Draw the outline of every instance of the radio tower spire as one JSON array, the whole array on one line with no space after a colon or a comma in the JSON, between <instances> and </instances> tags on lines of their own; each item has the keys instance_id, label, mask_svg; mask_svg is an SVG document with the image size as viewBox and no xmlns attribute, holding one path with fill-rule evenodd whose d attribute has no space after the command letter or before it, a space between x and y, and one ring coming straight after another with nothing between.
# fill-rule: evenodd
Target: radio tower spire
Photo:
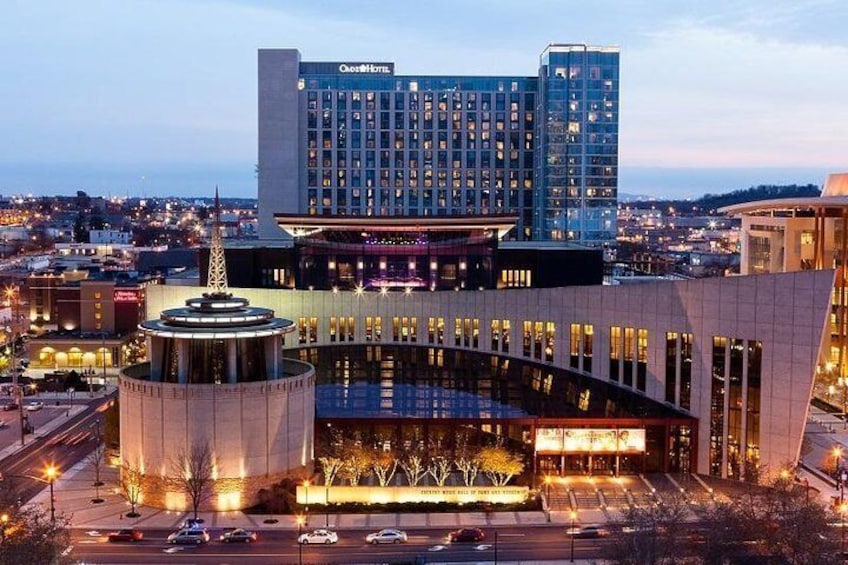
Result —
<instances>
[{"instance_id":1,"label":"radio tower spire","mask_svg":"<svg viewBox=\"0 0 848 565\"><path fill-rule=\"evenodd\" d=\"M209 295L219 297L229 295L225 259L220 229L220 204L217 185L216 184L214 211L214 219L209 261L209 265L207 285Z\"/></svg>"}]
</instances>

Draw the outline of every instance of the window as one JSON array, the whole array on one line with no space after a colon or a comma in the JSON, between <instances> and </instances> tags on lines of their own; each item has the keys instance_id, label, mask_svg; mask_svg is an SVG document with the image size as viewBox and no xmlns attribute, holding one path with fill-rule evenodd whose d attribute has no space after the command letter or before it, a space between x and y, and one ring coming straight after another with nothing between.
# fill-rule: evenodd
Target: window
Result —
<instances>
[{"instance_id":1,"label":"window","mask_svg":"<svg viewBox=\"0 0 848 565\"><path fill-rule=\"evenodd\" d=\"M581 339L581 324L571 324L570 329L570 351L569 366L575 369L579 369L579 362Z\"/></svg>"},{"instance_id":2,"label":"window","mask_svg":"<svg viewBox=\"0 0 848 565\"><path fill-rule=\"evenodd\" d=\"M555 334L555 323L548 321L545 325L545 353L544 360L547 362L554 362Z\"/></svg>"},{"instance_id":3,"label":"window","mask_svg":"<svg viewBox=\"0 0 848 565\"><path fill-rule=\"evenodd\" d=\"M634 328L628 327L624 327L624 358L622 383L626 386L633 387L633 363L635 351L635 346L634 337L635 333Z\"/></svg>"},{"instance_id":4,"label":"window","mask_svg":"<svg viewBox=\"0 0 848 565\"><path fill-rule=\"evenodd\" d=\"M609 379L615 381L619 381L620 377L620 367L622 356L622 329L618 326L614 326L610 328L610 351L609 358L610 362L609 373Z\"/></svg>"},{"instance_id":5,"label":"window","mask_svg":"<svg viewBox=\"0 0 848 565\"><path fill-rule=\"evenodd\" d=\"M510 337L510 320L502 320L502 327L501 348L502 353L509 353Z\"/></svg>"},{"instance_id":6,"label":"window","mask_svg":"<svg viewBox=\"0 0 848 565\"><path fill-rule=\"evenodd\" d=\"M727 337L713 337L712 356L712 372L710 406L710 435L709 458L709 471L711 475L722 477L724 448L724 410L726 373Z\"/></svg>"},{"instance_id":7,"label":"window","mask_svg":"<svg viewBox=\"0 0 848 565\"><path fill-rule=\"evenodd\" d=\"M693 336L690 332L681 334L680 371L680 399L679 406L686 410L691 410L692 369L692 354Z\"/></svg>"},{"instance_id":8,"label":"window","mask_svg":"<svg viewBox=\"0 0 848 565\"><path fill-rule=\"evenodd\" d=\"M583 325L583 371L590 374L592 373L593 340L594 335L593 325L589 324Z\"/></svg>"},{"instance_id":9,"label":"window","mask_svg":"<svg viewBox=\"0 0 848 565\"><path fill-rule=\"evenodd\" d=\"M500 320L491 320L491 351L498 351L501 333L501 329Z\"/></svg>"},{"instance_id":10,"label":"window","mask_svg":"<svg viewBox=\"0 0 848 565\"><path fill-rule=\"evenodd\" d=\"M366 342L379 342L381 337L381 317L373 317L367 316L365 322L365 336Z\"/></svg>"},{"instance_id":11,"label":"window","mask_svg":"<svg viewBox=\"0 0 848 565\"><path fill-rule=\"evenodd\" d=\"M638 391L646 392L646 381L648 357L648 330L639 328L637 331L637 362L636 387Z\"/></svg>"},{"instance_id":12,"label":"window","mask_svg":"<svg viewBox=\"0 0 848 565\"><path fill-rule=\"evenodd\" d=\"M678 350L678 334L675 332L668 332L666 336L665 369L665 401L675 405L677 396L676 391L677 382L678 360L677 352Z\"/></svg>"},{"instance_id":13,"label":"window","mask_svg":"<svg viewBox=\"0 0 848 565\"><path fill-rule=\"evenodd\" d=\"M526 357L531 357L532 332L532 322L528 321L523 321L523 355Z\"/></svg>"}]
</instances>

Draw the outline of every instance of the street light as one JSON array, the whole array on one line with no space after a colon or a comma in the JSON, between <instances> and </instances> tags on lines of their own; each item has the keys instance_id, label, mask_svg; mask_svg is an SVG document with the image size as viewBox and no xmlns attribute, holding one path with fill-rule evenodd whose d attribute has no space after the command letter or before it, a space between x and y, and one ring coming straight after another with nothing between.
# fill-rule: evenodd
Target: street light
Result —
<instances>
[{"instance_id":1,"label":"street light","mask_svg":"<svg viewBox=\"0 0 848 565\"><path fill-rule=\"evenodd\" d=\"M575 522L577 518L577 511L570 511L571 527L571 547L570 562L574 563L574 550L575 528Z\"/></svg>"},{"instance_id":2,"label":"street light","mask_svg":"<svg viewBox=\"0 0 848 565\"><path fill-rule=\"evenodd\" d=\"M298 561L299 565L302 565L302 554L303 544L301 541L301 537L303 528L305 521L305 517L301 514L296 517L296 521L298 528L298 537L297 541L298 545Z\"/></svg>"},{"instance_id":3,"label":"street light","mask_svg":"<svg viewBox=\"0 0 848 565\"><path fill-rule=\"evenodd\" d=\"M305 502L304 513L306 521L305 523L308 524L308 516L309 506L308 508L309 500L309 489L310 483L309 479L304 479L303 484L305 491Z\"/></svg>"},{"instance_id":4,"label":"street light","mask_svg":"<svg viewBox=\"0 0 848 565\"><path fill-rule=\"evenodd\" d=\"M55 510L54 487L54 481L58 474L56 467L52 463L46 467L45 472L45 476L49 484L50 488L50 505L51 523L55 523Z\"/></svg>"}]
</instances>

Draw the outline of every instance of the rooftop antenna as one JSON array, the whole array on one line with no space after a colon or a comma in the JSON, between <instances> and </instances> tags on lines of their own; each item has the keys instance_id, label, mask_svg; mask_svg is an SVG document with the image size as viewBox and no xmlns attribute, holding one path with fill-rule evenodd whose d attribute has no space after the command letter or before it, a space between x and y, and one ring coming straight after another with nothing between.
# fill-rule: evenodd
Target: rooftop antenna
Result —
<instances>
[{"instance_id":1,"label":"rooftop antenna","mask_svg":"<svg viewBox=\"0 0 848 565\"><path fill-rule=\"evenodd\" d=\"M217 184L215 192L214 219L210 251L209 265L207 287L209 296L220 298L229 296L225 259L220 229L220 203Z\"/></svg>"}]
</instances>

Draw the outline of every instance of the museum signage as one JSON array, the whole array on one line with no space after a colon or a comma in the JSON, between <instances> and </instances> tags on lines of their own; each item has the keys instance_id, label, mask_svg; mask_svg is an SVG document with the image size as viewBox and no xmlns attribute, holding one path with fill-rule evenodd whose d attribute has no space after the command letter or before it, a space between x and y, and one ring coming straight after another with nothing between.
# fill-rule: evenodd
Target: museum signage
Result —
<instances>
[{"instance_id":1,"label":"museum signage","mask_svg":"<svg viewBox=\"0 0 848 565\"><path fill-rule=\"evenodd\" d=\"M535 448L536 452L589 453L641 453L645 452L646 441L645 430L637 428L604 429L592 428L537 428L536 433Z\"/></svg>"}]
</instances>

